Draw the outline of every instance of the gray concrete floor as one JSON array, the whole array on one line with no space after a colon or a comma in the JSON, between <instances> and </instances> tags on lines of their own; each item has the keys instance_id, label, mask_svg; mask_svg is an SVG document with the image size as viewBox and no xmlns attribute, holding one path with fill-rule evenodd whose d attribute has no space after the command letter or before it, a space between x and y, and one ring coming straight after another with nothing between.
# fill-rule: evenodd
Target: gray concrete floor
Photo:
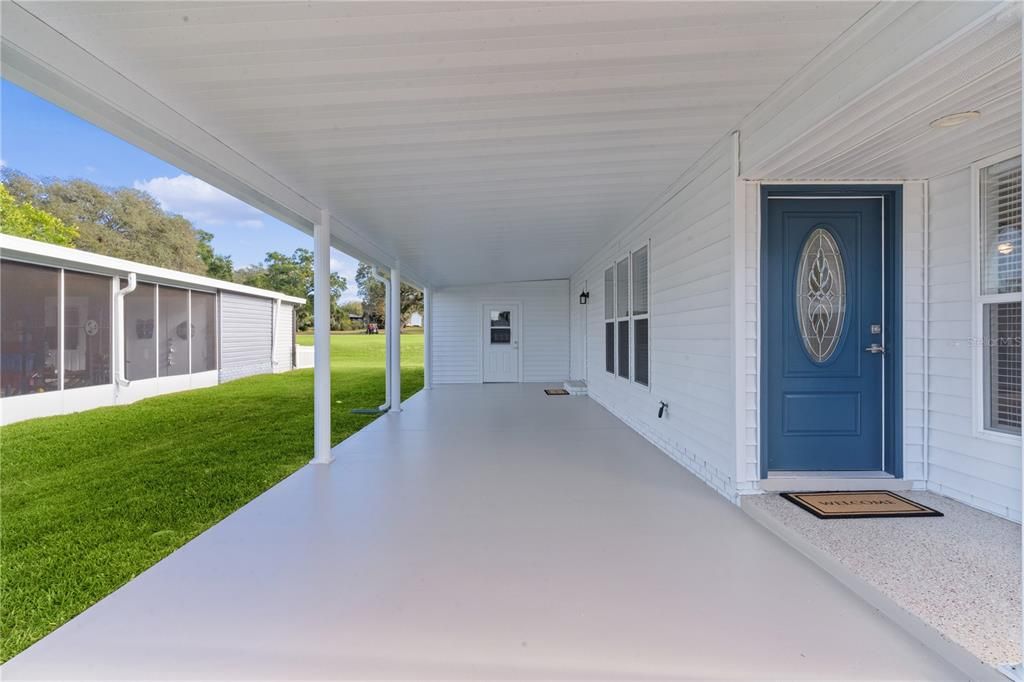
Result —
<instances>
[{"instance_id":1,"label":"gray concrete floor","mask_svg":"<svg viewBox=\"0 0 1024 682\"><path fill-rule=\"evenodd\" d=\"M938 495L925 492L903 492L905 496L942 512L944 517L821 520L776 495L751 496L742 502L765 511L818 549L823 551L905 609L991 667L1021 661L1021 530L1019 525Z\"/></svg>"},{"instance_id":2,"label":"gray concrete floor","mask_svg":"<svg viewBox=\"0 0 1024 682\"><path fill-rule=\"evenodd\" d=\"M332 466L307 466L2 667L3 679L136 679L486 678L773 679L956 679L960 675L846 589L587 398L545 396L538 385L444 387L415 395L401 415L387 415L339 446Z\"/></svg>"}]
</instances>

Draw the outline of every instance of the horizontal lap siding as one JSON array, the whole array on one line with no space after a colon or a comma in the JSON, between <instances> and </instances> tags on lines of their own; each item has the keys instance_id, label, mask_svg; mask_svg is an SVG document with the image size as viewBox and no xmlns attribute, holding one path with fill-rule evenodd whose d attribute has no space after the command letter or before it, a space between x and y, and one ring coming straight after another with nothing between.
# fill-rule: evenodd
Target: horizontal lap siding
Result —
<instances>
[{"instance_id":1,"label":"horizontal lap siding","mask_svg":"<svg viewBox=\"0 0 1024 682\"><path fill-rule=\"evenodd\" d=\"M438 289L433 293L430 328L432 343L432 382L439 384L482 382L482 306L489 303L515 302L521 305L521 319L522 378L524 382L561 382L569 377L570 296L568 279L542 281L492 284Z\"/></svg>"},{"instance_id":2,"label":"horizontal lap siding","mask_svg":"<svg viewBox=\"0 0 1024 682\"><path fill-rule=\"evenodd\" d=\"M587 280L591 296L587 310L588 392L590 396L728 498L736 497L735 396L731 301L733 280L732 203L735 184L731 171L731 146L727 138L717 145L691 173L681 190L649 217L616 238L572 277L574 292ZM604 269L649 238L651 242L651 391L607 373L604 362ZM668 415L660 420L657 415L660 400L669 403Z\"/></svg>"},{"instance_id":3,"label":"horizontal lap siding","mask_svg":"<svg viewBox=\"0 0 1024 682\"><path fill-rule=\"evenodd\" d=\"M972 265L971 175L969 169L931 180L929 184L929 387L929 489L1002 516L1017 520L1021 519L1021 445L994 441L976 435L974 420L974 386L981 378L975 376L973 350L970 340L974 335L972 292L974 288Z\"/></svg>"},{"instance_id":4,"label":"horizontal lap siding","mask_svg":"<svg viewBox=\"0 0 1024 682\"><path fill-rule=\"evenodd\" d=\"M924 347L924 321L925 317L924 296L925 277L924 266L925 261L924 244L926 183L908 181L903 188L902 245L902 290L903 300L902 341L903 363L902 393L903 405L903 477L914 482L914 488L923 488L925 484L924 459L924 378L925 368Z\"/></svg>"},{"instance_id":5,"label":"horizontal lap siding","mask_svg":"<svg viewBox=\"0 0 1024 682\"><path fill-rule=\"evenodd\" d=\"M227 381L255 374L272 372L271 354L272 350L272 301L264 298L221 292L221 358L220 381Z\"/></svg>"}]
</instances>

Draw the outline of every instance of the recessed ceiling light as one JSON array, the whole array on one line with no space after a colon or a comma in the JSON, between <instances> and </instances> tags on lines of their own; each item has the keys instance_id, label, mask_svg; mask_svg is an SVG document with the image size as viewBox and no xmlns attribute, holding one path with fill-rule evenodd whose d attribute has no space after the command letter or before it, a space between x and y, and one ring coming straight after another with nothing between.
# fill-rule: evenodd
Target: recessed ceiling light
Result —
<instances>
[{"instance_id":1,"label":"recessed ceiling light","mask_svg":"<svg viewBox=\"0 0 1024 682\"><path fill-rule=\"evenodd\" d=\"M931 122L929 125L934 128L949 128L958 126L980 117L981 111L966 111L951 114L941 117Z\"/></svg>"}]
</instances>

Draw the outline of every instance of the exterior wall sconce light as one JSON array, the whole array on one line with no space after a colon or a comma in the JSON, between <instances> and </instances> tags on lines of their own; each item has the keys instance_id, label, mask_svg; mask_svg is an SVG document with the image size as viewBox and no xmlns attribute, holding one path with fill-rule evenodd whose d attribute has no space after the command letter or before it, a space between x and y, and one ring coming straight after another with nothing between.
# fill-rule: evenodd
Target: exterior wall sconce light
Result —
<instances>
[{"instance_id":1,"label":"exterior wall sconce light","mask_svg":"<svg viewBox=\"0 0 1024 682\"><path fill-rule=\"evenodd\" d=\"M588 291L582 291L579 296L579 303L582 305L587 305L590 295Z\"/></svg>"}]
</instances>

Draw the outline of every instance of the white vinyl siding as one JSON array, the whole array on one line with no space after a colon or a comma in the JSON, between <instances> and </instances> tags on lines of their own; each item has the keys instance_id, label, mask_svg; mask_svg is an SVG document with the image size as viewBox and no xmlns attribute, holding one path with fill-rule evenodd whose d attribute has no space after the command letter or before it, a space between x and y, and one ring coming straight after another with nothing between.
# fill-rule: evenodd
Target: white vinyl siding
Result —
<instances>
[{"instance_id":1,"label":"white vinyl siding","mask_svg":"<svg viewBox=\"0 0 1024 682\"><path fill-rule=\"evenodd\" d=\"M731 141L724 138L676 184L658 208L607 244L573 276L573 284L602 280L608 267L649 240L650 389L600 370L605 361L604 287L593 292L594 311L588 323L588 395L731 500L736 498L736 465L731 303L733 268ZM664 418L657 417L660 400L670 405Z\"/></svg>"},{"instance_id":2,"label":"white vinyl siding","mask_svg":"<svg viewBox=\"0 0 1024 682\"><path fill-rule=\"evenodd\" d=\"M548 280L544 281L493 284L437 289L433 294L430 326L432 355L432 380L434 384L482 383L482 306L486 303L520 303L521 329L521 374L523 382L560 382L568 379L570 364L570 292L568 280Z\"/></svg>"},{"instance_id":3,"label":"white vinyl siding","mask_svg":"<svg viewBox=\"0 0 1024 682\"><path fill-rule=\"evenodd\" d=\"M227 381L256 374L273 372L271 360L272 346L272 300L222 291L221 298L221 350L220 381Z\"/></svg>"},{"instance_id":4,"label":"white vinyl siding","mask_svg":"<svg viewBox=\"0 0 1024 682\"><path fill-rule=\"evenodd\" d=\"M959 172L929 180L928 327L928 478L929 489L1007 518L1019 520L1021 516L1021 442L999 434L998 438L986 437L975 422L981 393L974 390L980 379L974 342L976 317L973 292L977 290L976 268L972 262L972 172L966 167Z\"/></svg>"}]
</instances>

